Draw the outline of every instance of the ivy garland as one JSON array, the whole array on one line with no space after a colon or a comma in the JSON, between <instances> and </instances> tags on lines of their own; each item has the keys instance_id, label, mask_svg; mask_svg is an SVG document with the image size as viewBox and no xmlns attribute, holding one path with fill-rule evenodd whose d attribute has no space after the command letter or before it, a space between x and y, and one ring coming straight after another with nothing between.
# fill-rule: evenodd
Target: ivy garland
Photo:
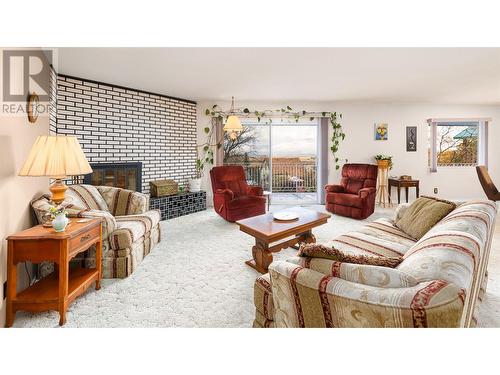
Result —
<instances>
[{"instance_id":1,"label":"ivy garland","mask_svg":"<svg viewBox=\"0 0 500 375\"><path fill-rule=\"evenodd\" d=\"M338 153L340 144L344 140L346 135L343 130L341 123L342 115L341 113L327 111L321 112L310 112L305 110L299 111L295 111L289 106L273 110L268 110L260 111L256 110L252 111L247 108L236 110L232 113L225 111L219 110L218 105L214 105L210 108L205 109L205 115L211 117L210 126L204 127L204 132L207 136L206 141L197 147L198 153L196 164L198 178L202 175L206 164L212 165L214 161L214 147L218 148L222 147L223 140L215 140L214 123L218 121L222 122L230 115L234 114L242 118L256 118L258 122L265 121L266 124L271 124L273 119L293 118L297 123L301 119L309 119L309 121L313 121L318 118L323 117L329 118L330 124L333 129L330 149L334 157L336 170L340 168Z\"/></svg>"}]
</instances>

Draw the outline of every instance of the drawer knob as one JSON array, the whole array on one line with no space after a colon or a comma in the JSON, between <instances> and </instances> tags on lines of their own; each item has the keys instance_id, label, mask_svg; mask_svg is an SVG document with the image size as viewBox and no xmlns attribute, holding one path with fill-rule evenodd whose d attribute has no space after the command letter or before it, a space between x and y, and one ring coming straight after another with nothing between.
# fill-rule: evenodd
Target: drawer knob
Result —
<instances>
[{"instance_id":1,"label":"drawer knob","mask_svg":"<svg viewBox=\"0 0 500 375\"><path fill-rule=\"evenodd\" d=\"M86 236L83 236L80 238L80 242L84 242L88 240L88 238L89 240L91 236L89 235L84 235Z\"/></svg>"}]
</instances>

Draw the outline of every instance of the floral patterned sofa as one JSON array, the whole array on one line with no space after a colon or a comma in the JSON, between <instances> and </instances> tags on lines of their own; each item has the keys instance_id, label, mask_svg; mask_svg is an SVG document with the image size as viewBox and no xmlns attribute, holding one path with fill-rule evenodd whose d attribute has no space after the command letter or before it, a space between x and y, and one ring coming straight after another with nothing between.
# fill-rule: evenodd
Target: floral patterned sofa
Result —
<instances>
[{"instance_id":1,"label":"floral patterned sofa","mask_svg":"<svg viewBox=\"0 0 500 375\"><path fill-rule=\"evenodd\" d=\"M466 327L475 326L478 307L486 288L487 276L486 272L497 208L493 201L470 201L460 205L439 222L417 242L394 225L394 220L379 219L365 226L360 230L337 237L330 244L345 253L387 257L403 256L403 261L395 268L343 263L321 258L298 257L271 263L268 273L257 278L254 288L254 300L256 311L253 327ZM396 212L396 220L404 211L408 205L401 205Z\"/></svg>"},{"instance_id":2,"label":"floral patterned sofa","mask_svg":"<svg viewBox=\"0 0 500 375\"><path fill-rule=\"evenodd\" d=\"M136 269L143 259L160 240L160 212L156 210L148 210L148 195L128 190L105 186L79 185L69 185L66 194L66 198L63 203L67 208L69 217L104 217L103 232L103 278L124 278L128 276ZM49 195L45 195L30 202L39 223L43 222L51 204ZM91 249L83 260L86 266L93 266L95 262L95 249Z\"/></svg>"}]
</instances>

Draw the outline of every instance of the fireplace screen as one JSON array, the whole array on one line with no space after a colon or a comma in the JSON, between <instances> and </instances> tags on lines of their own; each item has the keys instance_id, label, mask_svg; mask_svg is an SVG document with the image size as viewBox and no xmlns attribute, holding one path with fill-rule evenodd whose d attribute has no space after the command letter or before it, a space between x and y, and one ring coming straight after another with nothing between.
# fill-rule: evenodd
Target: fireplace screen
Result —
<instances>
[{"instance_id":1,"label":"fireplace screen","mask_svg":"<svg viewBox=\"0 0 500 375\"><path fill-rule=\"evenodd\" d=\"M138 162L132 162L128 163L106 163L90 164L93 170L93 173L84 176L84 183L99 186L110 186L133 190L140 192L142 191L142 163Z\"/></svg>"}]
</instances>

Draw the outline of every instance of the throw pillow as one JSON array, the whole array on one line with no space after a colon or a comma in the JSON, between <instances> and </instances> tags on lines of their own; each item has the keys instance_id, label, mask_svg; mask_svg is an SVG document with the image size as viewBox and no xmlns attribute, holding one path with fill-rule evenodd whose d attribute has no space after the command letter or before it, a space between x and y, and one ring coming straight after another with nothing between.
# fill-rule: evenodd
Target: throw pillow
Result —
<instances>
[{"instance_id":1,"label":"throw pillow","mask_svg":"<svg viewBox=\"0 0 500 375\"><path fill-rule=\"evenodd\" d=\"M334 247L329 248L323 245L312 244L300 245L298 256L307 257L328 259L340 262L357 264L361 264L379 266L394 268L398 266L402 262L403 258L401 257L383 257L359 255L346 254L342 252Z\"/></svg>"},{"instance_id":2,"label":"throw pillow","mask_svg":"<svg viewBox=\"0 0 500 375\"><path fill-rule=\"evenodd\" d=\"M413 238L418 240L443 218L456 208L456 204L452 202L431 197L423 196L412 203L395 222L395 225L404 232Z\"/></svg>"}]
</instances>

